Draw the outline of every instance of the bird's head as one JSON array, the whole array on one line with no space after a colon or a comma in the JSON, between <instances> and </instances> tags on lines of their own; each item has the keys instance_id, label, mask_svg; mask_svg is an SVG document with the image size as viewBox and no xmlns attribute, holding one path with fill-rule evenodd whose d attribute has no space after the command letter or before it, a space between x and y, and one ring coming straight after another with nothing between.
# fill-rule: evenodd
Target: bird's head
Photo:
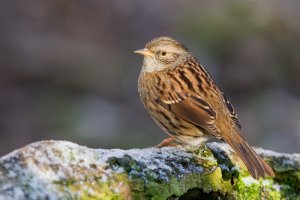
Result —
<instances>
[{"instance_id":1,"label":"bird's head","mask_svg":"<svg viewBox=\"0 0 300 200\"><path fill-rule=\"evenodd\" d=\"M190 52L185 46L173 39L169 37L158 37L147 43L144 49L142 49L134 51L134 53L136 53L140 54L144 56L144 60L143 64L142 71L147 72L160 71L169 68L175 67L183 63L189 58L191 57L191 53Z\"/></svg>"}]
</instances>

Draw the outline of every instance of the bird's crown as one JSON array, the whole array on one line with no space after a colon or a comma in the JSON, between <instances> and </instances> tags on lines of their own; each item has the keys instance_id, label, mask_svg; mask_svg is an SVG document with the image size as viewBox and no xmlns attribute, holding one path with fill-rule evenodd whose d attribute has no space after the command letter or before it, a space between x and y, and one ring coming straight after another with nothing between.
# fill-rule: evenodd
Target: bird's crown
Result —
<instances>
[{"instance_id":1,"label":"bird's crown","mask_svg":"<svg viewBox=\"0 0 300 200\"><path fill-rule=\"evenodd\" d=\"M164 36L162 36L160 37L155 38L146 44L145 48L150 49L154 47L161 46L166 46L170 45L178 48L183 49L187 51L189 50L182 44L174 39L170 37Z\"/></svg>"}]
</instances>

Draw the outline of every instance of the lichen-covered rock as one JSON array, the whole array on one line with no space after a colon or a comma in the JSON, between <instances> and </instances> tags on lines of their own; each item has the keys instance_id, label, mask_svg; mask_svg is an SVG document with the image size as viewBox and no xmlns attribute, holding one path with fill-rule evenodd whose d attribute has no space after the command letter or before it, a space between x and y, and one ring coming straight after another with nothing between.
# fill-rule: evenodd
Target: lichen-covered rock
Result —
<instances>
[{"instance_id":1,"label":"lichen-covered rock","mask_svg":"<svg viewBox=\"0 0 300 200\"><path fill-rule=\"evenodd\" d=\"M115 149L110 150L100 149L92 149L69 142L63 141L42 141L31 144L2 157L0 161L0 199L8 200L13 199L98 199L102 200L121 199L151 199L155 200L176 199L294 199L300 199L300 154L282 154L260 149L256 151L267 160L275 171L276 175L275 179L264 179L256 180L252 179L242 163L230 149L228 145L220 143L211 143L188 152L180 147L153 148L125 150Z\"/></svg>"}]
</instances>

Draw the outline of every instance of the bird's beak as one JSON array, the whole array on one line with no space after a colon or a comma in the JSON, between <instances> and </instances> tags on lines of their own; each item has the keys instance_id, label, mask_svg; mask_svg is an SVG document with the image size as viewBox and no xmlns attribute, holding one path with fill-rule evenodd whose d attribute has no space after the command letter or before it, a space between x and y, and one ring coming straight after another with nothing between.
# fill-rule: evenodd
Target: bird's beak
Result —
<instances>
[{"instance_id":1,"label":"bird's beak","mask_svg":"<svg viewBox=\"0 0 300 200\"><path fill-rule=\"evenodd\" d=\"M146 56L152 56L153 55L152 52L151 52L146 48L142 49L136 50L133 52L139 54Z\"/></svg>"}]
</instances>

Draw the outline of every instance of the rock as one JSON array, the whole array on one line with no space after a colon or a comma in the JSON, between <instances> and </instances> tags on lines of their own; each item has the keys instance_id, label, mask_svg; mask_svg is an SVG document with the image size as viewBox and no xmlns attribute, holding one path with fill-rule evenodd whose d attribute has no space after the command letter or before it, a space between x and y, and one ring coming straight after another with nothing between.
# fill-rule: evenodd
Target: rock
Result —
<instances>
[{"instance_id":1,"label":"rock","mask_svg":"<svg viewBox=\"0 0 300 200\"><path fill-rule=\"evenodd\" d=\"M41 141L26 146L0 158L0 199L8 200L13 199L98 199L102 200L119 199L151 199L155 200L176 199L293 199L300 199L300 154L283 154L257 148L257 152L265 158L275 171L276 175L275 179L264 179L256 180L250 177L248 172L243 164L231 150L227 144L221 143L208 143L207 147L203 146L196 148L190 153L181 147L171 147L124 150L118 149L92 149L65 141Z\"/></svg>"}]
</instances>

